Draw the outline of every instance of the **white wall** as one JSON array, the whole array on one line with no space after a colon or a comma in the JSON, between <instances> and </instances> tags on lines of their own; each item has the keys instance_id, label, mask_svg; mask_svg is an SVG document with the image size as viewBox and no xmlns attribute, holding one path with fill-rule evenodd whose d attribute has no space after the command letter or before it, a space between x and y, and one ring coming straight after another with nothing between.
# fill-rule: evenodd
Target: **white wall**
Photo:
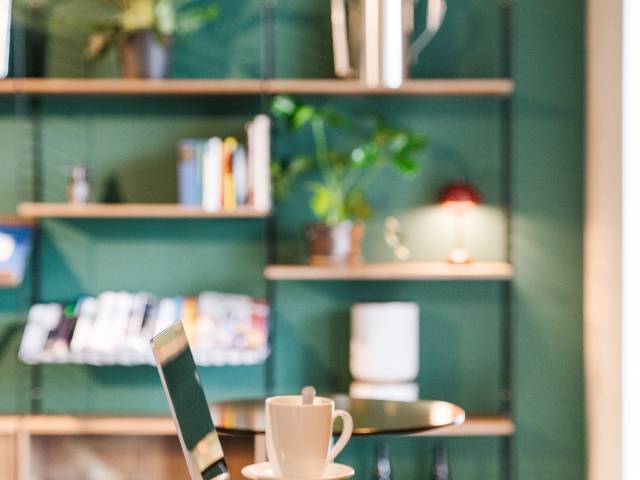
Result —
<instances>
[{"instance_id":1,"label":"white wall","mask_svg":"<svg viewBox=\"0 0 640 480\"><path fill-rule=\"evenodd\" d=\"M588 472L590 480L635 480L640 478L640 27L640 0L589 0L588 31L588 91L586 209L585 229L585 352L588 428Z\"/></svg>"},{"instance_id":2,"label":"white wall","mask_svg":"<svg viewBox=\"0 0 640 480\"><path fill-rule=\"evenodd\" d=\"M593 480L622 480L622 401L621 352L622 276L622 68L622 16L623 0L588 0L587 51L587 149L586 186L584 300L585 370L588 441L588 479Z\"/></svg>"},{"instance_id":3,"label":"white wall","mask_svg":"<svg viewBox=\"0 0 640 480\"><path fill-rule=\"evenodd\" d=\"M623 13L623 103L622 168L623 172L622 241L622 473L625 480L640 479L640 224L640 0L624 0Z\"/></svg>"}]
</instances>

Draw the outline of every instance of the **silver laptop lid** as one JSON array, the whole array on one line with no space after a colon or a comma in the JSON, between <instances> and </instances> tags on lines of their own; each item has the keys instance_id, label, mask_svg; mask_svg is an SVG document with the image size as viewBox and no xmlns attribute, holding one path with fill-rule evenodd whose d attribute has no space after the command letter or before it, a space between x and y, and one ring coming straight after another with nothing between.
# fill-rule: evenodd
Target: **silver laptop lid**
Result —
<instances>
[{"instance_id":1,"label":"silver laptop lid","mask_svg":"<svg viewBox=\"0 0 640 480\"><path fill-rule=\"evenodd\" d=\"M177 321L153 338L151 344L156 364L175 424L189 471L192 480L225 480L229 478L221 445L215 429L189 344L181 321Z\"/></svg>"}]
</instances>

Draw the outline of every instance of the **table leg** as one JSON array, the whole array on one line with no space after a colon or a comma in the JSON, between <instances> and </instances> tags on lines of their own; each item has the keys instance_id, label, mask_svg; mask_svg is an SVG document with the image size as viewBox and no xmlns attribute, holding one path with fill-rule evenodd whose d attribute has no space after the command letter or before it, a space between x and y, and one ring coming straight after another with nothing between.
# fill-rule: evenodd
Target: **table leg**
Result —
<instances>
[{"instance_id":1,"label":"table leg","mask_svg":"<svg viewBox=\"0 0 640 480\"><path fill-rule=\"evenodd\" d=\"M241 476L241 471L244 466L254 463L255 453L255 441L253 436L247 435L235 435L219 434L221 443L225 457L231 480L241 480L245 477Z\"/></svg>"}]
</instances>

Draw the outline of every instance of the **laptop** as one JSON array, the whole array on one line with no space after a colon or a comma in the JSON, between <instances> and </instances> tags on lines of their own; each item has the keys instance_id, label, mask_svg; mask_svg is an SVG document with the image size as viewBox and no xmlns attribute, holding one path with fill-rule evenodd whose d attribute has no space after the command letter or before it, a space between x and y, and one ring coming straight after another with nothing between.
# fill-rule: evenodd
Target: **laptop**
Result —
<instances>
[{"instance_id":1,"label":"laptop","mask_svg":"<svg viewBox=\"0 0 640 480\"><path fill-rule=\"evenodd\" d=\"M180 442L187 464L191 480L230 480L220 441L216 432L184 328L181 321L176 321L151 340L152 350L161 380L176 427Z\"/></svg>"}]
</instances>

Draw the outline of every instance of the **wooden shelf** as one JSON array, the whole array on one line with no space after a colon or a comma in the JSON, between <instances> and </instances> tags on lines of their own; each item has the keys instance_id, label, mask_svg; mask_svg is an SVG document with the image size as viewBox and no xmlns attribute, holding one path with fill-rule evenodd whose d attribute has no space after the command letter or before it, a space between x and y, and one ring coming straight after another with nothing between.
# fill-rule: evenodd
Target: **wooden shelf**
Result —
<instances>
[{"instance_id":1,"label":"wooden shelf","mask_svg":"<svg viewBox=\"0 0 640 480\"><path fill-rule=\"evenodd\" d=\"M0 416L0 435L8 435L15 434L18 428L20 417L16 416Z\"/></svg>"},{"instance_id":2,"label":"wooden shelf","mask_svg":"<svg viewBox=\"0 0 640 480\"><path fill-rule=\"evenodd\" d=\"M510 280L513 276L512 266L504 262L477 262L465 265L454 265L444 262L392 262L390 263L372 263L349 267L326 267L303 265L272 265L267 267L264 272L265 277L270 280L310 280L314 281L329 280Z\"/></svg>"},{"instance_id":3,"label":"wooden shelf","mask_svg":"<svg viewBox=\"0 0 640 480\"><path fill-rule=\"evenodd\" d=\"M0 288L15 288L19 287L22 282L23 278L17 278L13 275L6 272L0 272Z\"/></svg>"},{"instance_id":4,"label":"wooden shelf","mask_svg":"<svg viewBox=\"0 0 640 480\"><path fill-rule=\"evenodd\" d=\"M163 436L176 434L175 426L172 419L168 417L98 416L45 415L41 416L26 416L21 418L18 423L18 428L32 435L121 435L144 436Z\"/></svg>"},{"instance_id":5,"label":"wooden shelf","mask_svg":"<svg viewBox=\"0 0 640 480\"><path fill-rule=\"evenodd\" d=\"M346 95L403 95L426 96L454 96L509 97L515 88L511 79L439 79L408 80L399 89L371 88L356 80L325 79L275 79L271 80L249 79L173 79L169 80L58 78L24 78L0 80L0 94L69 95L242 95L277 94Z\"/></svg>"},{"instance_id":6,"label":"wooden shelf","mask_svg":"<svg viewBox=\"0 0 640 480\"><path fill-rule=\"evenodd\" d=\"M268 216L269 212L258 211L250 208L238 208L232 211L222 211L210 212L197 207L186 207L176 204L98 204L76 205L65 203L21 203L17 210L20 217L33 219L38 218L174 218L178 219L185 218L263 218Z\"/></svg>"},{"instance_id":7,"label":"wooden shelf","mask_svg":"<svg viewBox=\"0 0 640 480\"><path fill-rule=\"evenodd\" d=\"M0 417L0 434L10 434L22 431L34 436L73 435L119 435L142 436L167 436L176 434L174 423L170 417L114 416L37 415L20 417ZM496 415L470 415L462 426L445 427L413 435L420 436L435 436L439 437L460 436L507 436L515 434L515 427L513 421L507 417Z\"/></svg>"},{"instance_id":8,"label":"wooden shelf","mask_svg":"<svg viewBox=\"0 0 640 480\"><path fill-rule=\"evenodd\" d=\"M462 425L456 426L445 427L422 433L416 434L416 436L447 437L464 437L474 436L491 437L510 436L515 433L515 426L513 421L509 417L498 415L470 415Z\"/></svg>"},{"instance_id":9,"label":"wooden shelf","mask_svg":"<svg viewBox=\"0 0 640 480\"><path fill-rule=\"evenodd\" d=\"M0 226L29 226L31 227L35 225L34 219L24 218L16 215L8 214L0 214Z\"/></svg>"}]
</instances>

